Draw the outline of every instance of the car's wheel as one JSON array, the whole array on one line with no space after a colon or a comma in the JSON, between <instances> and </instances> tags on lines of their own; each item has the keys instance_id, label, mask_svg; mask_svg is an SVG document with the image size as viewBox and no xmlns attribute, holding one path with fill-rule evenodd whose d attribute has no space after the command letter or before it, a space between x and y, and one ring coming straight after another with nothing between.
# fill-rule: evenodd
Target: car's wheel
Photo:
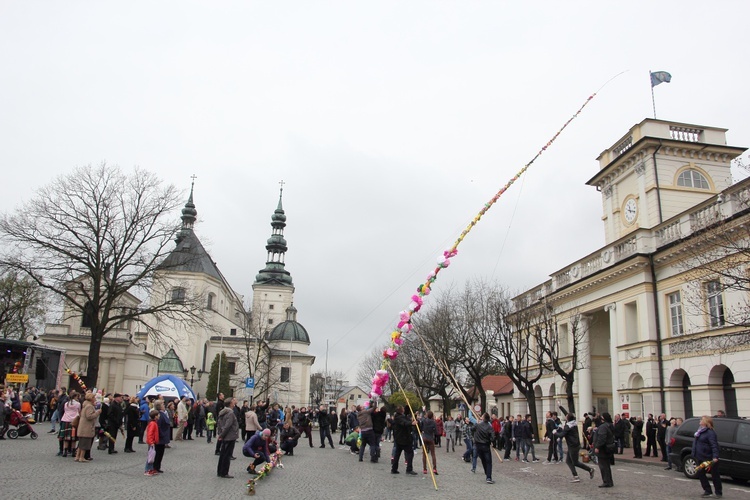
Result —
<instances>
[{"instance_id":1,"label":"car's wheel","mask_svg":"<svg viewBox=\"0 0 750 500\"><path fill-rule=\"evenodd\" d=\"M8 438L13 439L17 439L18 437L18 433L17 429L11 429L7 431Z\"/></svg>"},{"instance_id":2,"label":"car's wheel","mask_svg":"<svg viewBox=\"0 0 750 500\"><path fill-rule=\"evenodd\" d=\"M31 432L30 436L32 440L34 440L38 438L38 434L35 432Z\"/></svg>"},{"instance_id":3,"label":"car's wheel","mask_svg":"<svg viewBox=\"0 0 750 500\"><path fill-rule=\"evenodd\" d=\"M699 464L696 460L692 455L688 455L683 459L682 466L682 470L684 474L687 478L694 479L697 477L697 468Z\"/></svg>"}]
</instances>

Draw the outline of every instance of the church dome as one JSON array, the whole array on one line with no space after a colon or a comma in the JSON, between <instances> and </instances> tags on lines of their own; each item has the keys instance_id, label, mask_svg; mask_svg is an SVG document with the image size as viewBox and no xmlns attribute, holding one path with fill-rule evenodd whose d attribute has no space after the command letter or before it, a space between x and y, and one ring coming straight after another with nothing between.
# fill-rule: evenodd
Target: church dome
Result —
<instances>
[{"instance_id":1,"label":"church dome","mask_svg":"<svg viewBox=\"0 0 750 500\"><path fill-rule=\"evenodd\" d=\"M271 341L292 341L310 344L310 338L305 328L299 323L293 320L287 320L277 325L268 335L266 340Z\"/></svg>"}]
</instances>

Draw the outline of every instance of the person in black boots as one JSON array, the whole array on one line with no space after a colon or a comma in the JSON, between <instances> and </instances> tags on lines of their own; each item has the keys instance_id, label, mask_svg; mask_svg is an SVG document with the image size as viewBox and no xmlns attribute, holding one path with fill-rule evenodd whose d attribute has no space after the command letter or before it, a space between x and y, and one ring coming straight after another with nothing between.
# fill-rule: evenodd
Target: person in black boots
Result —
<instances>
[{"instance_id":1,"label":"person in black boots","mask_svg":"<svg viewBox=\"0 0 750 500\"><path fill-rule=\"evenodd\" d=\"M330 421L327 409L324 405L321 405L319 409L318 415L318 419L320 438L321 443L320 448L325 448L325 439L327 438L331 448L334 448L330 430Z\"/></svg>"},{"instance_id":2,"label":"person in black boots","mask_svg":"<svg viewBox=\"0 0 750 500\"><path fill-rule=\"evenodd\" d=\"M412 433L417 422L410 416L405 415L403 406L398 406L394 415L392 425L394 445L393 449L391 465L391 474L399 474L398 467L402 452L404 453L406 464L406 473L410 475L418 475L413 470L413 466L414 450L412 446Z\"/></svg>"},{"instance_id":3,"label":"person in black boots","mask_svg":"<svg viewBox=\"0 0 750 500\"><path fill-rule=\"evenodd\" d=\"M598 426L594 443L594 451L597 455L598 459L598 464L603 483L598 487L603 488L614 487L611 469L611 465L614 465L614 457L617 447L612 417L609 413L605 412L602 415L603 422Z\"/></svg>"},{"instance_id":4,"label":"person in black boots","mask_svg":"<svg viewBox=\"0 0 750 500\"><path fill-rule=\"evenodd\" d=\"M140 424L140 407L138 403L138 398L134 397L131 399L124 395L123 399L127 401L128 405L125 411L125 417L126 439L124 453L131 453L135 452L132 447L134 438L138 435Z\"/></svg>"},{"instance_id":5,"label":"person in black boots","mask_svg":"<svg viewBox=\"0 0 750 500\"><path fill-rule=\"evenodd\" d=\"M625 435L627 431L627 427L626 420L622 418L617 414L615 414L614 422L613 426L615 439L616 443L616 454L623 454L624 448Z\"/></svg>"},{"instance_id":6,"label":"person in black boots","mask_svg":"<svg viewBox=\"0 0 750 500\"><path fill-rule=\"evenodd\" d=\"M642 443L644 439L643 433L643 429L644 423L642 417L638 416L639 417L631 417L632 431L632 437L634 454L634 458L638 459L642 458Z\"/></svg>"},{"instance_id":7,"label":"person in black boots","mask_svg":"<svg viewBox=\"0 0 750 500\"><path fill-rule=\"evenodd\" d=\"M657 424L653 417L653 414L649 414L648 419L646 423L646 439L647 437L645 457L651 456L653 449L653 456L658 457L657 445L656 438L657 428Z\"/></svg>"},{"instance_id":8,"label":"person in black boots","mask_svg":"<svg viewBox=\"0 0 750 500\"><path fill-rule=\"evenodd\" d=\"M225 406L224 401L224 394L219 392L215 406L215 417L217 422L217 426L216 431L218 436L219 428L219 415L221 411ZM215 456L220 454L221 443L217 440L215 448Z\"/></svg>"},{"instance_id":9,"label":"person in black boots","mask_svg":"<svg viewBox=\"0 0 750 500\"><path fill-rule=\"evenodd\" d=\"M107 432L109 433L110 437L108 441L108 454L116 454L115 446L117 437L123 423L123 408L122 406L123 398L121 394L115 392L113 399L110 404L107 419Z\"/></svg>"},{"instance_id":10,"label":"person in black boots","mask_svg":"<svg viewBox=\"0 0 750 500\"><path fill-rule=\"evenodd\" d=\"M217 477L230 479L235 476L229 475L229 470L236 440L240 437L239 432L239 427L234 410L237 400L233 397L227 405L219 412L217 423L219 430L217 434L217 441L220 445L220 453L217 468Z\"/></svg>"},{"instance_id":11,"label":"person in black boots","mask_svg":"<svg viewBox=\"0 0 750 500\"><path fill-rule=\"evenodd\" d=\"M670 424L666 417L666 414L663 413L659 415L657 423L657 431L656 435L658 444L661 450L662 455L661 460L663 462L668 462L667 454L666 432Z\"/></svg>"}]
</instances>

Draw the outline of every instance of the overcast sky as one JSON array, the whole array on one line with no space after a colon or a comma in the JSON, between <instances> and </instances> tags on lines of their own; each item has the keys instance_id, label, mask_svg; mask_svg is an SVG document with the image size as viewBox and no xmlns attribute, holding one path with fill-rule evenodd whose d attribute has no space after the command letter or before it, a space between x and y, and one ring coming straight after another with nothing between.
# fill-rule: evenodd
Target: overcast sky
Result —
<instances>
[{"instance_id":1,"label":"overcast sky","mask_svg":"<svg viewBox=\"0 0 750 500\"><path fill-rule=\"evenodd\" d=\"M474 215L532 157L593 92L618 73L556 142L479 223L434 286L435 293L477 278L496 280L516 292L544 282L550 274L604 245L600 193L584 183L598 171L597 156L643 119L653 116L648 70L669 71L673 82L655 87L657 118L728 128L728 144L750 147L750 101L747 97L749 1L514 2L480 1L120 2L26 2L0 0L0 211L11 211L52 179L78 166L105 162L129 169L137 165L188 191L192 174L196 174L195 201L199 215L198 234L236 291L249 298L256 273L265 266L265 245L282 178L289 250L285 262L295 281L298 318L312 337L310 352L318 357L313 370L323 370L329 340L328 370L342 370L354 383L360 359L387 336L412 293Z\"/></svg>"}]
</instances>

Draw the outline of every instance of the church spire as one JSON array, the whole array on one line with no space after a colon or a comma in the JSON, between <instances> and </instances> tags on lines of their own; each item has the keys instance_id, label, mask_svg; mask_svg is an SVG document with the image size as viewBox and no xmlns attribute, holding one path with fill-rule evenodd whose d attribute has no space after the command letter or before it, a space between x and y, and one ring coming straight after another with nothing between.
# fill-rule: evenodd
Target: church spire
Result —
<instances>
[{"instance_id":1,"label":"church spire","mask_svg":"<svg viewBox=\"0 0 750 500\"><path fill-rule=\"evenodd\" d=\"M182 211L182 227L175 240L178 243L184 239L186 233L193 230L195 222L197 218L197 211L193 199L194 182L197 177L192 174L191 191L188 200Z\"/></svg>"},{"instance_id":2,"label":"church spire","mask_svg":"<svg viewBox=\"0 0 750 500\"><path fill-rule=\"evenodd\" d=\"M284 260L287 249L287 243L284 238L283 231L286 225L286 216L282 204L283 190L284 180L280 182L280 191L278 205L271 217L272 235L267 241L266 249L268 253L266 267L257 274L255 284L274 283L287 286L293 286L291 275L285 268Z\"/></svg>"}]
</instances>

